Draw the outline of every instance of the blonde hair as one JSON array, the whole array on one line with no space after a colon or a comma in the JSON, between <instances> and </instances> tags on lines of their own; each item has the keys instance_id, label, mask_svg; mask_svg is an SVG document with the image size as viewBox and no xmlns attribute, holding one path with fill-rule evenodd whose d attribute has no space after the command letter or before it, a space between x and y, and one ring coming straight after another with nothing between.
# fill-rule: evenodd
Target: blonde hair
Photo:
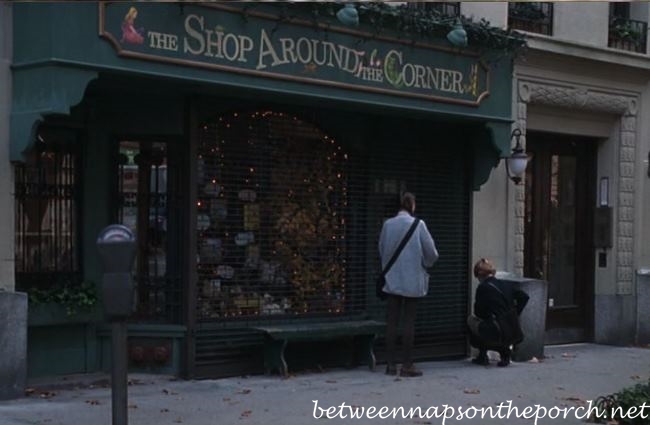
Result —
<instances>
[{"instance_id":1,"label":"blonde hair","mask_svg":"<svg viewBox=\"0 0 650 425\"><path fill-rule=\"evenodd\" d=\"M138 13L136 8L134 7L130 7L130 8L126 15L125 16L124 21L127 22L136 18Z\"/></svg>"},{"instance_id":2,"label":"blonde hair","mask_svg":"<svg viewBox=\"0 0 650 425\"><path fill-rule=\"evenodd\" d=\"M473 273L476 278L481 279L491 276L495 275L496 269L492 263L488 260L482 257L474 266Z\"/></svg>"}]
</instances>

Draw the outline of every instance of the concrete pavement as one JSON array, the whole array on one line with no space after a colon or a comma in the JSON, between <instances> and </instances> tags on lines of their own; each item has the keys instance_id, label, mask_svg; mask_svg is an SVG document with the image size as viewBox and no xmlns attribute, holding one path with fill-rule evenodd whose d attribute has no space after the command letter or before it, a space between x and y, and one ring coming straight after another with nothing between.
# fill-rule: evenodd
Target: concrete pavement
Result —
<instances>
[{"instance_id":1,"label":"concrete pavement","mask_svg":"<svg viewBox=\"0 0 650 425\"><path fill-rule=\"evenodd\" d=\"M129 375L133 384L129 388L129 424L137 425L189 424L193 425L250 424L306 424L332 420L337 422L361 424L442 424L444 404L454 408L456 418L459 407L492 408L495 415L499 404L504 402L501 413L506 415L508 399L523 413L524 407L538 404L548 409L586 406L588 401L650 379L650 349L581 344L577 345L546 347L547 358L540 362L513 363L509 368L498 368L494 362L488 367L475 366L467 360L423 363L419 365L426 374L420 378L397 378L384 375L381 365L375 373L361 367L350 370L339 369L318 373L299 374L284 380L276 376L257 376L216 380L186 381L158 375ZM87 386L49 391L39 387L30 397L0 403L0 424L97 425L110 424L110 390L101 381L91 388ZM429 409L430 418L402 418L400 411L397 418L349 419L350 408L340 409L342 403L355 409L386 406L390 409L401 406L407 409L419 406L424 415L431 406L439 407L439 418ZM509 419L465 419L446 419L445 424L481 423L534 424L534 419L515 418L513 410ZM314 419L315 399L319 408L337 407L329 413L342 412L348 417L328 419L324 413L320 419ZM538 419L537 424L584 423L570 410L567 419Z\"/></svg>"}]
</instances>

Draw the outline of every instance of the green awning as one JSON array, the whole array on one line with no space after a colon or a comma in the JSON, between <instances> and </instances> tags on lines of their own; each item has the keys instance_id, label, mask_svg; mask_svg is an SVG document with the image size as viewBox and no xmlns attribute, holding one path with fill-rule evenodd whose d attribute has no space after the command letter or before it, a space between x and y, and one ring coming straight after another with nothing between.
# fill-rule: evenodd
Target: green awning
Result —
<instances>
[{"instance_id":1,"label":"green awning","mask_svg":"<svg viewBox=\"0 0 650 425\"><path fill-rule=\"evenodd\" d=\"M90 70L74 68L66 68L53 65L35 67L22 67L13 71L13 98L10 128L10 161L22 161L24 152L33 144L38 125L47 115L58 114L69 114L72 107L81 101L86 88L89 82L97 77L97 73Z\"/></svg>"}]
</instances>

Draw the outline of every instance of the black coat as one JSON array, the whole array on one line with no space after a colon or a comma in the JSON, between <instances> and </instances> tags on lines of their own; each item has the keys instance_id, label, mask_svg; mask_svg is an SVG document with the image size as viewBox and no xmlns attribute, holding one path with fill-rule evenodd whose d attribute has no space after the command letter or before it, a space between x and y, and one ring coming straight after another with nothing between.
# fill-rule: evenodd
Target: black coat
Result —
<instances>
[{"instance_id":1,"label":"black coat","mask_svg":"<svg viewBox=\"0 0 650 425\"><path fill-rule=\"evenodd\" d=\"M495 325L495 321L490 319L510 311L514 306L519 314L520 314L528 302L529 296L521 290L515 287L512 282L502 281L494 277L489 277L481 282L477 288L476 293L474 307L474 315L484 320L482 321L477 334L470 333L470 341L472 345L481 349L495 349L499 350L507 348L508 342L504 347L494 341L500 341L509 340L511 335L510 333L503 334L501 330Z\"/></svg>"},{"instance_id":2,"label":"black coat","mask_svg":"<svg viewBox=\"0 0 650 425\"><path fill-rule=\"evenodd\" d=\"M514 306L517 308L517 313L520 314L529 300L529 296L523 291L515 287L512 282L499 280L495 277L489 277L482 281L477 288L476 293L474 307L474 315L482 319L489 319L492 315L497 316L509 310ZM501 292L494 288L492 285L496 286Z\"/></svg>"}]
</instances>

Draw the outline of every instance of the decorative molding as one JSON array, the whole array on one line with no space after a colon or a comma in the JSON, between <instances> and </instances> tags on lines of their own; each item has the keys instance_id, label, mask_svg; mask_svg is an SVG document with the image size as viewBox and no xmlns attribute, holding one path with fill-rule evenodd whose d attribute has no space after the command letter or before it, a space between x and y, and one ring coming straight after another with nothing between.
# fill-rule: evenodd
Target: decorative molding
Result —
<instances>
[{"instance_id":1,"label":"decorative molding","mask_svg":"<svg viewBox=\"0 0 650 425\"><path fill-rule=\"evenodd\" d=\"M638 96L626 95L614 92L607 92L594 88L555 84L541 81L519 80L518 84L517 123L525 136L527 120L527 108L529 104L543 105L559 108L574 109L620 115L618 159L619 179L617 191L618 210L616 226L617 253L616 258L616 293L620 295L629 295L633 293L633 275L634 219L635 215L634 194L635 183L634 179L636 155ZM515 272L523 276L524 256L523 247L524 229L524 216L515 213ZM515 212L523 210L525 199L523 187L518 187L515 202Z\"/></svg>"},{"instance_id":2,"label":"decorative molding","mask_svg":"<svg viewBox=\"0 0 650 425\"><path fill-rule=\"evenodd\" d=\"M635 97L609 93L589 88L554 85L543 83L524 81L519 81L519 100L524 103L537 104L555 107L577 109L609 113L626 116L635 116L637 112L637 98Z\"/></svg>"}]
</instances>

